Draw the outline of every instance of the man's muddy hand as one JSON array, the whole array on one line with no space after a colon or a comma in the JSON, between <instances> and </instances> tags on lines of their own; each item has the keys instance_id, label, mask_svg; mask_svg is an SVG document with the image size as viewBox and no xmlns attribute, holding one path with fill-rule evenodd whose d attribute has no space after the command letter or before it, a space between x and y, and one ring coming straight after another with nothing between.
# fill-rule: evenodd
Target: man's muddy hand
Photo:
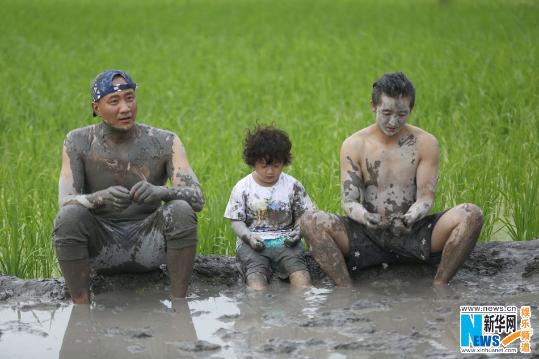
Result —
<instances>
[{"instance_id":1,"label":"man's muddy hand","mask_svg":"<svg viewBox=\"0 0 539 359\"><path fill-rule=\"evenodd\" d=\"M301 238L301 231L299 226L295 226L294 229L287 237L284 241L285 246L291 248L297 245Z\"/></svg>"},{"instance_id":2,"label":"man's muddy hand","mask_svg":"<svg viewBox=\"0 0 539 359\"><path fill-rule=\"evenodd\" d=\"M382 219L381 215L377 213L365 212L363 219L363 224L368 227L372 229L379 229L382 224Z\"/></svg>"},{"instance_id":3,"label":"man's muddy hand","mask_svg":"<svg viewBox=\"0 0 539 359\"><path fill-rule=\"evenodd\" d=\"M120 211L126 208L130 205L132 201L130 193L128 189L122 186L111 186L106 189L99 191L87 196L87 199L93 204L95 208L103 208L110 211Z\"/></svg>"},{"instance_id":4,"label":"man's muddy hand","mask_svg":"<svg viewBox=\"0 0 539 359\"><path fill-rule=\"evenodd\" d=\"M133 186L130 191L130 195L132 196L134 202L141 203L149 203L161 201L168 193L167 189L161 186L156 186L146 181L140 181Z\"/></svg>"},{"instance_id":5,"label":"man's muddy hand","mask_svg":"<svg viewBox=\"0 0 539 359\"><path fill-rule=\"evenodd\" d=\"M252 249L259 252L263 251L265 247L263 240L260 236L256 235L251 235L249 238L249 244Z\"/></svg>"},{"instance_id":6,"label":"man's muddy hand","mask_svg":"<svg viewBox=\"0 0 539 359\"><path fill-rule=\"evenodd\" d=\"M407 213L403 215L402 220L405 226L411 230L412 227L415 222L416 222L417 218L412 215L414 214L408 213Z\"/></svg>"},{"instance_id":7,"label":"man's muddy hand","mask_svg":"<svg viewBox=\"0 0 539 359\"><path fill-rule=\"evenodd\" d=\"M407 225L407 220L406 215L404 216L400 216L392 218L391 223L391 231L394 236L400 236L409 234L411 231L411 226Z\"/></svg>"}]
</instances>

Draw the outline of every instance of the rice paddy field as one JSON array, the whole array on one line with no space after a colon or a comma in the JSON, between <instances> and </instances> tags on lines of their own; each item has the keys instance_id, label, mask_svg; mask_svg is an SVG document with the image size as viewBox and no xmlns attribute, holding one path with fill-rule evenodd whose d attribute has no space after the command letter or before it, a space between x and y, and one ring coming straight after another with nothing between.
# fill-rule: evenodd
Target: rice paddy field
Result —
<instances>
[{"instance_id":1,"label":"rice paddy field","mask_svg":"<svg viewBox=\"0 0 539 359\"><path fill-rule=\"evenodd\" d=\"M480 240L528 240L539 236L539 52L539 2L533 1L470 0L466 1L326 0L255 1L247 0L129 0L118 2L75 0L0 0L0 243L0 273L28 278L60 275L51 244L52 222L58 209L57 188L63 138L69 130L95 123L90 111L89 82L103 68L121 68L130 73L138 84L138 121L176 132L185 144L191 164L203 186L207 203L199 218L199 254L234 254L235 239L223 214L232 186L250 171L241 159L242 139L246 129L258 123L272 123L286 130L292 138L294 161L286 171L302 181L319 208L340 213L338 153L343 139L374 121L369 106L371 83L385 72L402 71L412 79L417 89L416 107L409 122L435 134L441 145L440 179L436 200L436 211L467 201L481 206L486 218Z\"/></svg>"}]
</instances>

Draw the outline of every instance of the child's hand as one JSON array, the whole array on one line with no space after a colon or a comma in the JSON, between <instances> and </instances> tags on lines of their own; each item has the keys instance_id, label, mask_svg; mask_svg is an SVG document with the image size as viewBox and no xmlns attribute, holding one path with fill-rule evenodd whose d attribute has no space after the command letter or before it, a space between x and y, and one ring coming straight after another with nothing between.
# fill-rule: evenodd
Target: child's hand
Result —
<instances>
[{"instance_id":1,"label":"child's hand","mask_svg":"<svg viewBox=\"0 0 539 359\"><path fill-rule=\"evenodd\" d=\"M284 241L285 246L291 248L297 245L301 238L301 234L300 227L296 225L294 229Z\"/></svg>"},{"instance_id":2,"label":"child's hand","mask_svg":"<svg viewBox=\"0 0 539 359\"><path fill-rule=\"evenodd\" d=\"M249 238L249 244L252 249L259 252L264 250L265 246L263 240L260 236L256 235L251 235Z\"/></svg>"}]
</instances>

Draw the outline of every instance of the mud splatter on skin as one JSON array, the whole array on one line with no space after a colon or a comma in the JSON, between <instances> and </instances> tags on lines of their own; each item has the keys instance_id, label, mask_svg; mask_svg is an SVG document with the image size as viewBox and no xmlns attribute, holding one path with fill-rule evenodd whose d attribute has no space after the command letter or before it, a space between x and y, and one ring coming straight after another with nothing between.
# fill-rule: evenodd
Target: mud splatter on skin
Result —
<instances>
[{"instance_id":1,"label":"mud splatter on skin","mask_svg":"<svg viewBox=\"0 0 539 359\"><path fill-rule=\"evenodd\" d=\"M435 283L439 284L446 283L454 276L458 269L468 257L474 248L483 224L483 215L480 209L476 205L463 204L446 213L446 215L455 216L459 216L459 223L452 231L444 246L442 253L442 258L437 270L435 278Z\"/></svg>"},{"instance_id":2,"label":"mud splatter on skin","mask_svg":"<svg viewBox=\"0 0 539 359\"><path fill-rule=\"evenodd\" d=\"M347 161L349 162L351 166L354 171L360 171L360 169L354 162L350 157L351 156L346 156Z\"/></svg>"},{"instance_id":3,"label":"mud splatter on skin","mask_svg":"<svg viewBox=\"0 0 539 359\"><path fill-rule=\"evenodd\" d=\"M301 230L309 244L314 257L324 272L339 286L351 286L351 279L343 255L333 239L337 237L347 238L346 229L342 223L336 215L319 212L310 211L305 214L300 223Z\"/></svg>"},{"instance_id":4,"label":"mud splatter on skin","mask_svg":"<svg viewBox=\"0 0 539 359\"><path fill-rule=\"evenodd\" d=\"M413 201L409 199L404 198L403 202L397 203L394 199L388 198L383 202L388 205L385 208L385 212L387 216L391 219L393 219L395 215L399 216L407 212L412 205Z\"/></svg>"},{"instance_id":5,"label":"mud splatter on skin","mask_svg":"<svg viewBox=\"0 0 539 359\"><path fill-rule=\"evenodd\" d=\"M401 147L404 145L410 146L414 146L416 143L416 137L412 134L411 134L406 137L403 137L398 140L398 144L400 148Z\"/></svg>"},{"instance_id":6,"label":"mud splatter on skin","mask_svg":"<svg viewBox=\"0 0 539 359\"><path fill-rule=\"evenodd\" d=\"M406 122L410 113L410 99L407 97L400 97L394 98L382 93L379 102L374 109L376 119L376 123L378 127L386 136L390 137L398 134L402 128L406 125Z\"/></svg>"},{"instance_id":7,"label":"mud splatter on skin","mask_svg":"<svg viewBox=\"0 0 539 359\"><path fill-rule=\"evenodd\" d=\"M432 202L424 202L418 201L413 204L406 213L406 214L403 218L405 225L409 227L418 220L422 218L428 214L432 207Z\"/></svg>"},{"instance_id":8,"label":"mud splatter on skin","mask_svg":"<svg viewBox=\"0 0 539 359\"><path fill-rule=\"evenodd\" d=\"M136 123L132 129L125 131L115 130L104 122L72 131L66 137L64 147L67 158L62 161L70 166L63 166L60 178L59 193L60 204L80 203L89 208L100 208L100 214L112 217L119 216L126 218L152 213L162 204L160 200L142 204L133 202L125 209L103 207L99 197L81 196L94 193L112 186L120 186L128 190L140 181L146 181L155 186L163 186L175 171L172 167L173 147L176 137L173 133ZM192 204L193 208L200 209L204 204L202 192L194 173L185 173L184 182L189 182L189 187L180 179L174 188L179 193L173 193L163 200L182 199Z\"/></svg>"},{"instance_id":9,"label":"mud splatter on skin","mask_svg":"<svg viewBox=\"0 0 539 359\"><path fill-rule=\"evenodd\" d=\"M364 188L362 178L360 177L361 173L359 172L347 171L348 178L343 182L342 189L342 197L345 202L349 201L349 200L353 201L357 201L359 203L363 203L364 199Z\"/></svg>"},{"instance_id":10,"label":"mud splatter on skin","mask_svg":"<svg viewBox=\"0 0 539 359\"><path fill-rule=\"evenodd\" d=\"M378 187L379 167L380 169L381 162L380 160L376 160L373 162L369 163L368 157L365 161L366 164L366 168L369 175L369 177L365 182L365 187L373 186Z\"/></svg>"},{"instance_id":11,"label":"mud splatter on skin","mask_svg":"<svg viewBox=\"0 0 539 359\"><path fill-rule=\"evenodd\" d=\"M179 173L175 176L179 183L180 183L180 187L177 187L170 189L170 194L167 198L167 200L177 199L184 200L190 204L196 212L202 209L205 203L203 194L202 189L193 173L191 174L183 174Z\"/></svg>"},{"instance_id":12,"label":"mud splatter on skin","mask_svg":"<svg viewBox=\"0 0 539 359\"><path fill-rule=\"evenodd\" d=\"M376 209L375 205L370 202L365 202L364 205L364 207L368 212L375 213L377 212L377 207Z\"/></svg>"}]
</instances>

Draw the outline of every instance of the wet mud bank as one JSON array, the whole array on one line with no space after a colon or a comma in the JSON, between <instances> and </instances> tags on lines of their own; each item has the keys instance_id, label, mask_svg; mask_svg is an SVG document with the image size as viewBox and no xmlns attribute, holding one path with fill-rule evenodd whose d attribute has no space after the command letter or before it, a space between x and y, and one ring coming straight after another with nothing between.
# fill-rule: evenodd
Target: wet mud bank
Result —
<instances>
[{"instance_id":1,"label":"wet mud bank","mask_svg":"<svg viewBox=\"0 0 539 359\"><path fill-rule=\"evenodd\" d=\"M274 278L268 291L258 293L246 290L242 283L234 258L215 256L197 257L188 299L170 302L167 275L161 272L107 276L98 275L93 278L94 303L90 306L72 306L62 279L22 280L11 277L0 277L0 351L10 357L77 358L175 358L179 357L254 358L398 358L461 358L459 350L459 305L530 305L532 310L531 324L535 333L539 333L538 301L539 283L539 240L525 242L495 242L480 244L446 290L435 290L431 284L435 269L427 266L409 265L376 266L359 274L352 289L335 288L323 274L310 255L306 258L316 286L308 290L292 290L288 284ZM532 336L532 354L539 355L539 340ZM485 358L480 355L466 355L471 358Z\"/></svg>"},{"instance_id":2,"label":"wet mud bank","mask_svg":"<svg viewBox=\"0 0 539 359\"><path fill-rule=\"evenodd\" d=\"M539 239L529 241L517 242L491 242L478 244L452 282L452 286L469 284L487 291L490 283L498 282L503 287L522 292L538 290L539 286ZM25 280L14 277L0 275L0 301L10 298L39 298L55 300L69 299L69 296L63 278L50 279ZM192 281L215 285L230 286L240 285L242 280L235 257L222 256L198 256L195 261ZM94 275L92 279L92 290L96 293L102 293L109 290L128 289L135 289L142 286L159 286L168 284L167 270L147 273L104 275ZM435 272L435 268L424 265L381 265L364 270L354 278L358 283L389 279L393 280L432 276ZM305 254L307 264L315 285L328 280L309 252Z\"/></svg>"}]
</instances>

